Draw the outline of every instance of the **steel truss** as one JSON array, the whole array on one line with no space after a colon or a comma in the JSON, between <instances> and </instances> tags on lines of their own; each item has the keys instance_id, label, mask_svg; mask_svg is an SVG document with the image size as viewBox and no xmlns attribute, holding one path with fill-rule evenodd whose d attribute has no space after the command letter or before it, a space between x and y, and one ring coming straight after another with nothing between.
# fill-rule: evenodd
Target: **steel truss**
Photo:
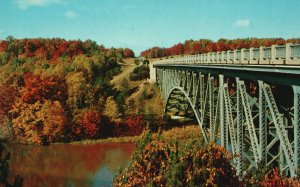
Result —
<instances>
[{"instance_id":1,"label":"steel truss","mask_svg":"<svg viewBox=\"0 0 300 187\"><path fill-rule=\"evenodd\" d=\"M215 74L204 73L197 71L164 68L156 68L157 83L160 85L160 89L164 98L165 110L172 104L178 108L187 108L186 102L194 113L201 130L205 143L214 142L218 143L237 156L233 162L239 175L246 173L254 168L262 167L276 167L280 168L281 172L296 177L300 162L300 120L299 116L300 110L300 86L290 85L293 91L293 106L290 108L284 108L277 103L272 91L272 86L262 81L254 81L258 90L256 95L250 94L249 92L247 80L242 80L238 77L234 78L230 78ZM174 97L174 93L180 93L185 98ZM180 101L174 102L174 98Z\"/></svg>"}]
</instances>

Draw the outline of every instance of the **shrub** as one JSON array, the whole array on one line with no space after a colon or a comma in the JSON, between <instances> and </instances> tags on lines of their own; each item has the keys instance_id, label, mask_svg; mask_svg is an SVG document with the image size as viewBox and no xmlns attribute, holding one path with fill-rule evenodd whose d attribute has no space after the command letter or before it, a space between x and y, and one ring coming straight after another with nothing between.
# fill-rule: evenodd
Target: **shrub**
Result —
<instances>
[{"instance_id":1,"label":"shrub","mask_svg":"<svg viewBox=\"0 0 300 187\"><path fill-rule=\"evenodd\" d=\"M214 144L210 144L201 149L193 142L194 146L188 150L186 152L180 159L181 168L186 172L183 177L183 181L181 181L183 186L194 186L198 185L213 186L238 186L239 182L238 178L236 175L236 171L231 164L231 159L232 161L233 156L228 153L224 148L218 145Z\"/></svg>"},{"instance_id":2,"label":"shrub","mask_svg":"<svg viewBox=\"0 0 300 187\"><path fill-rule=\"evenodd\" d=\"M107 117L94 110L87 110L89 111L84 111L79 114L78 113L78 118L76 127L74 127L74 130L75 138L86 138L93 139L106 136L111 135L111 133L113 126L110 121Z\"/></svg>"},{"instance_id":3,"label":"shrub","mask_svg":"<svg viewBox=\"0 0 300 187\"><path fill-rule=\"evenodd\" d=\"M285 187L296 186L300 186L300 180L298 179L289 179L285 177L280 175L278 168L275 168L265 175L264 179L259 183L259 186L266 187Z\"/></svg>"},{"instance_id":4,"label":"shrub","mask_svg":"<svg viewBox=\"0 0 300 187\"><path fill-rule=\"evenodd\" d=\"M149 78L150 74L149 76L149 71L150 71L148 66L144 65L136 67L130 75L130 80L133 81L142 80L148 78Z\"/></svg>"},{"instance_id":5,"label":"shrub","mask_svg":"<svg viewBox=\"0 0 300 187\"><path fill-rule=\"evenodd\" d=\"M144 186L148 185L157 186L163 186L166 184L166 180L164 176L167 171L170 164L171 159L170 158L170 154L176 149L169 144L163 142L157 141L153 141L146 146L139 156L136 157L131 167L126 170L123 174L116 178L114 182L114 186Z\"/></svg>"},{"instance_id":6,"label":"shrub","mask_svg":"<svg viewBox=\"0 0 300 187\"><path fill-rule=\"evenodd\" d=\"M139 65L140 63L141 62L137 59L135 59L134 62L135 65Z\"/></svg>"},{"instance_id":7,"label":"shrub","mask_svg":"<svg viewBox=\"0 0 300 187\"><path fill-rule=\"evenodd\" d=\"M233 156L220 146L213 144L200 148L200 141L193 141L187 145L185 149L178 149L178 143L172 144L166 143L162 141L153 141L150 134L146 134L143 139L137 147L130 166L114 179L114 186L196 186L240 186L239 181L235 170L231 164Z\"/></svg>"},{"instance_id":8,"label":"shrub","mask_svg":"<svg viewBox=\"0 0 300 187\"><path fill-rule=\"evenodd\" d=\"M132 136L139 135L142 133L143 129L143 121L141 116L133 117L135 116L129 116L129 117L126 121L122 122L116 122L114 126L114 130L113 135L117 137L124 136Z\"/></svg>"}]
</instances>

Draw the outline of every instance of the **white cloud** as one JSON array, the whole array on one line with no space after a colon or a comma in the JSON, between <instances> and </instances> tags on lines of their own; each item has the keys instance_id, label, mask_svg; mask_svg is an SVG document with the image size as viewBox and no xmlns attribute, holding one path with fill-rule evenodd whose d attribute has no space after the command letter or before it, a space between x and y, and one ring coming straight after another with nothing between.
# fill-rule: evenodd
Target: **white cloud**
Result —
<instances>
[{"instance_id":1,"label":"white cloud","mask_svg":"<svg viewBox=\"0 0 300 187\"><path fill-rule=\"evenodd\" d=\"M46 6L50 4L57 3L61 2L63 0L15 0L15 4L17 4L19 8L24 10L28 8L28 7L35 6L42 7Z\"/></svg>"},{"instance_id":2,"label":"white cloud","mask_svg":"<svg viewBox=\"0 0 300 187\"><path fill-rule=\"evenodd\" d=\"M69 19L74 19L79 16L73 11L68 11L63 14Z\"/></svg>"},{"instance_id":3,"label":"white cloud","mask_svg":"<svg viewBox=\"0 0 300 187\"><path fill-rule=\"evenodd\" d=\"M248 19L239 19L241 20L237 20L234 24L235 27L243 27L244 28L249 27L250 23L250 20Z\"/></svg>"}]
</instances>

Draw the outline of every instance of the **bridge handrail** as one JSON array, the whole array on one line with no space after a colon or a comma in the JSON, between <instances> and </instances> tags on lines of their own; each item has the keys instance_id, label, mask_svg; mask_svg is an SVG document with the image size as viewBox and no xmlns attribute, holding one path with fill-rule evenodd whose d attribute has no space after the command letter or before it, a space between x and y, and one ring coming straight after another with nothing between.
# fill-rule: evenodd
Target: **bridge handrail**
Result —
<instances>
[{"instance_id":1,"label":"bridge handrail","mask_svg":"<svg viewBox=\"0 0 300 187\"><path fill-rule=\"evenodd\" d=\"M287 43L284 45L273 45L269 47L262 46L258 48L249 48L245 49L245 48L234 50L223 51L215 52L210 52L202 54L190 55L186 55L178 57L171 58L158 60L153 62L154 64L189 63L196 64L194 63L201 64L276 64L283 65L287 64L296 65L300 65L300 44Z\"/></svg>"}]
</instances>

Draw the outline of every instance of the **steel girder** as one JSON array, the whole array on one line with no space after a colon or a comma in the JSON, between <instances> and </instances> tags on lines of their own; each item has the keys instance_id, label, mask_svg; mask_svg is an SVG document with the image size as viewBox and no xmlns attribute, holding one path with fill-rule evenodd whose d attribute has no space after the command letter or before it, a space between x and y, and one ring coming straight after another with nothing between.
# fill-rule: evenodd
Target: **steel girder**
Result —
<instances>
[{"instance_id":1,"label":"steel girder","mask_svg":"<svg viewBox=\"0 0 300 187\"><path fill-rule=\"evenodd\" d=\"M256 81L258 89L258 96L252 96L247 89L246 80L242 80L238 77L230 80L223 75L204 73L187 69L179 69L169 68L165 67L156 67L157 82L159 85L164 99L165 113L171 102L171 94L177 91L181 92L192 109L198 122L204 139L206 143L213 142L219 143L233 154L237 155L233 163L236 167L239 175L261 166L268 167L278 166L282 172L288 173L291 176L295 176L300 163L300 120L299 116L300 104L300 88L296 85L291 85L294 94L293 103L293 108L287 110L290 115L285 115L280 112L279 107L275 99L270 85L260 80ZM179 103L184 101L181 99Z\"/></svg>"}]
</instances>

